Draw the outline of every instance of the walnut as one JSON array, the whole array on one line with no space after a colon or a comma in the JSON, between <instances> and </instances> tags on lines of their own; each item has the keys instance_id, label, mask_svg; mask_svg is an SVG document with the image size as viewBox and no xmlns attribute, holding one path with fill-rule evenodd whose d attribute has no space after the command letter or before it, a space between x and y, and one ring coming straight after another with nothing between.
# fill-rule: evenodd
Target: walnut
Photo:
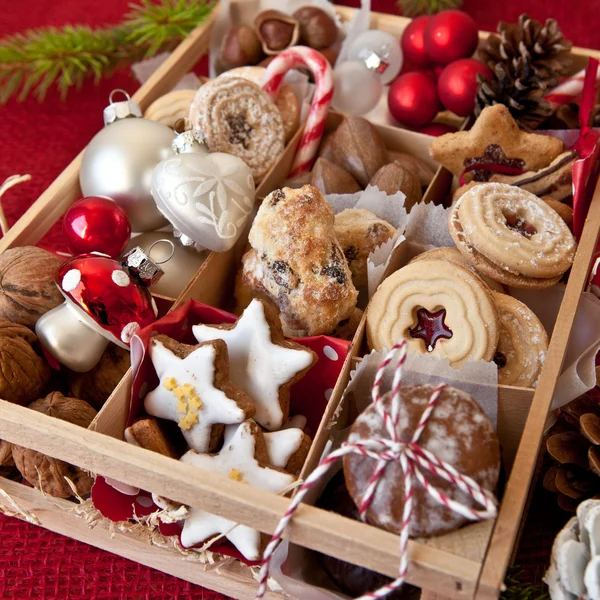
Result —
<instances>
[{"instance_id":1,"label":"walnut","mask_svg":"<svg viewBox=\"0 0 600 600\"><path fill-rule=\"evenodd\" d=\"M67 375L68 393L87 402L99 411L130 367L130 357L129 352L111 343L107 348L98 364L90 371L83 373L66 370Z\"/></svg>"},{"instance_id":2,"label":"walnut","mask_svg":"<svg viewBox=\"0 0 600 600\"><path fill-rule=\"evenodd\" d=\"M54 255L42 249L31 246L25 246L8 250L0 256L0 318L9 320L33 328L38 318L44 313L61 304L64 300L54 281L58 267L62 264L62 260Z\"/></svg>"},{"instance_id":3,"label":"walnut","mask_svg":"<svg viewBox=\"0 0 600 600\"><path fill-rule=\"evenodd\" d=\"M41 347L35 334L25 326L0 319L0 398L21 405L27 404L40 397L43 393L50 380L51 372L49 367L42 355Z\"/></svg>"},{"instance_id":4,"label":"walnut","mask_svg":"<svg viewBox=\"0 0 600 600\"><path fill-rule=\"evenodd\" d=\"M0 471L6 468L14 467L14 461L12 455L12 444L4 440L0 440Z\"/></svg>"},{"instance_id":5,"label":"walnut","mask_svg":"<svg viewBox=\"0 0 600 600\"><path fill-rule=\"evenodd\" d=\"M13 444L12 454L17 468L23 477L37 488L50 495L62 498L70 498L74 493L65 478L71 480L80 496L90 493L93 482L92 477L77 467L57 459L45 455L39 452ZM45 397L37 400L30 404L29 408L50 416L87 428L97 413L95 409L82 400L66 397L60 392L52 392Z\"/></svg>"}]
</instances>

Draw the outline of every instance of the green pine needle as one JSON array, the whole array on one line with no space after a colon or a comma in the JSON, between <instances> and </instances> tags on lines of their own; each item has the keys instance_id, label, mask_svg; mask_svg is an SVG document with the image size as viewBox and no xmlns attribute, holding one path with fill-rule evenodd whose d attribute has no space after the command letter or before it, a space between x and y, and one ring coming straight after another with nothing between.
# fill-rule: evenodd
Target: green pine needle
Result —
<instances>
[{"instance_id":1,"label":"green pine needle","mask_svg":"<svg viewBox=\"0 0 600 600\"><path fill-rule=\"evenodd\" d=\"M543 583L534 584L527 580L526 573L518 567L509 567L505 580L506 589L500 596L500 600L551 600L547 588Z\"/></svg>"},{"instance_id":2,"label":"green pine needle","mask_svg":"<svg viewBox=\"0 0 600 600\"><path fill-rule=\"evenodd\" d=\"M98 29L80 25L42 28L10 36L0 41L0 103L5 103L15 95L20 102L31 94L41 102L51 88L55 87L64 99L71 88L80 88L86 79L92 79L97 83L101 78L110 76L115 69L149 57L163 50L171 50L197 26L208 17L214 5L211 0L160 0L156 3L151 0L142 0L141 4L130 5L131 10L120 25Z\"/></svg>"},{"instance_id":3,"label":"green pine needle","mask_svg":"<svg viewBox=\"0 0 600 600\"><path fill-rule=\"evenodd\" d=\"M398 4L401 8L403 17L415 17L421 15L432 15L447 9L458 8L462 5L462 0L398 0Z\"/></svg>"}]
</instances>

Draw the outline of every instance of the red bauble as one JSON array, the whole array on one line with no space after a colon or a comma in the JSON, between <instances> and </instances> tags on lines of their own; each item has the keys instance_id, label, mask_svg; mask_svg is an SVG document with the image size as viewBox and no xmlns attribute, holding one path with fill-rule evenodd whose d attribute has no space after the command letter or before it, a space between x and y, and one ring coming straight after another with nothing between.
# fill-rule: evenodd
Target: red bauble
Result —
<instances>
[{"instance_id":1,"label":"red bauble","mask_svg":"<svg viewBox=\"0 0 600 600\"><path fill-rule=\"evenodd\" d=\"M391 114L400 123L408 127L416 128L430 122L438 113L441 107L437 94L435 82L430 74L419 72L411 72L400 76L391 84L388 94L388 104Z\"/></svg>"},{"instance_id":2,"label":"red bauble","mask_svg":"<svg viewBox=\"0 0 600 600\"><path fill-rule=\"evenodd\" d=\"M446 124L442 123L431 123L417 129L418 132L424 134L437 137L449 133L453 133L457 131L457 128L451 125Z\"/></svg>"},{"instance_id":3,"label":"red bauble","mask_svg":"<svg viewBox=\"0 0 600 600\"><path fill-rule=\"evenodd\" d=\"M404 56L410 64L417 68L423 68L431 65L431 62L426 53L424 42L424 30L430 18L427 14L416 18L411 21L408 26L404 29L401 40L401 46Z\"/></svg>"},{"instance_id":4,"label":"red bauble","mask_svg":"<svg viewBox=\"0 0 600 600\"><path fill-rule=\"evenodd\" d=\"M91 196L80 199L71 206L65 215L63 223L63 231L69 248L74 255L98 252L114 257L119 256L126 247L131 235L131 227L125 211L118 205L108 198Z\"/></svg>"},{"instance_id":5,"label":"red bauble","mask_svg":"<svg viewBox=\"0 0 600 600\"><path fill-rule=\"evenodd\" d=\"M478 42L478 29L474 20L463 11L451 9L440 12L429 19L424 31L424 46L428 58L435 63L444 65L461 58L470 57L476 49Z\"/></svg>"},{"instance_id":6,"label":"red bauble","mask_svg":"<svg viewBox=\"0 0 600 600\"><path fill-rule=\"evenodd\" d=\"M491 78L492 74L489 68L481 62L471 58L465 58L453 62L445 67L438 80L437 91L442 104L449 110L460 116L468 116L473 112L478 84L476 75L481 74L485 77Z\"/></svg>"}]
</instances>

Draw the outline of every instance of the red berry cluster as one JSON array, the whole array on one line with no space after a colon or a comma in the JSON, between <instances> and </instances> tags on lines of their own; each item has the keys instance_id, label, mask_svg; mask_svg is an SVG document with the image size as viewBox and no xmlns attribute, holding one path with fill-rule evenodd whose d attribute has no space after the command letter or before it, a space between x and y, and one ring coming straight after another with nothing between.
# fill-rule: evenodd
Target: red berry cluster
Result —
<instances>
[{"instance_id":1,"label":"red berry cluster","mask_svg":"<svg viewBox=\"0 0 600 600\"><path fill-rule=\"evenodd\" d=\"M477 85L477 73L491 78L491 73L486 65L470 57L478 45L478 30L475 21L462 10L447 10L433 16L421 16L413 20L405 29L401 41L404 58L403 73L389 86L388 103L392 116L403 125L433 134L444 133L443 128L428 125L444 107L460 116L467 116L473 111Z\"/></svg>"}]
</instances>

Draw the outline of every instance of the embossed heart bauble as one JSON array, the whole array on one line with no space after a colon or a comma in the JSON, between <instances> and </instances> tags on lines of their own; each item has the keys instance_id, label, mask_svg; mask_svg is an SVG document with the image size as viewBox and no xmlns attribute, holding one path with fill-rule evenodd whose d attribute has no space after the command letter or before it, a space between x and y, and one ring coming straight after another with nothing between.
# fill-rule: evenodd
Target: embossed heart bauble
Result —
<instances>
[{"instance_id":1,"label":"embossed heart bauble","mask_svg":"<svg viewBox=\"0 0 600 600\"><path fill-rule=\"evenodd\" d=\"M199 153L197 147L202 141L197 133L185 132L176 138L173 145L176 155L159 163L153 171L152 182L152 194L158 208L174 227L179 232L194 242L196 246L219 252L230 250L241 234L254 205L255 188L251 170L240 158L224 153Z\"/></svg>"}]
</instances>

